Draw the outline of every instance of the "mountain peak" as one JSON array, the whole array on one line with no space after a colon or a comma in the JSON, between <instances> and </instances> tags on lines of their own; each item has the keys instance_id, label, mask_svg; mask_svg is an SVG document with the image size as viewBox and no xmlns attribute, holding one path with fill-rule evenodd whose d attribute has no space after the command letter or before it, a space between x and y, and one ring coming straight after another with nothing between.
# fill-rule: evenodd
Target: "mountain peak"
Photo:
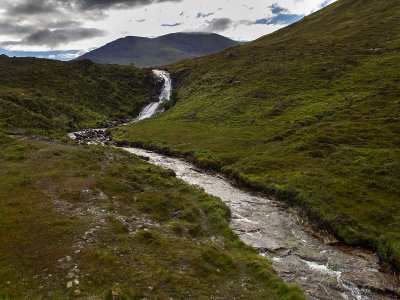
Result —
<instances>
[{"instance_id":1,"label":"mountain peak","mask_svg":"<svg viewBox=\"0 0 400 300\"><path fill-rule=\"evenodd\" d=\"M133 63L138 67L149 67L168 64L180 61L185 59L197 57L213 53L234 46L239 45L239 42L234 41L218 34L205 32L177 32L153 38L134 36L127 36L116 40L83 55L77 58L77 60L88 59L99 63L128 65Z\"/></svg>"}]
</instances>

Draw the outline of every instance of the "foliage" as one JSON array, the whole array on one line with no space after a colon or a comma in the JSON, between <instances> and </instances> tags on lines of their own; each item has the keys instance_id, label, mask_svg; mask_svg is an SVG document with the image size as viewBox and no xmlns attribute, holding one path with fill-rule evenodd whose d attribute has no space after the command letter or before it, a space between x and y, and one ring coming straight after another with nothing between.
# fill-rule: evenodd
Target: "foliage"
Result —
<instances>
[{"instance_id":1,"label":"foliage","mask_svg":"<svg viewBox=\"0 0 400 300\"><path fill-rule=\"evenodd\" d=\"M172 89L170 99L161 103L159 107L160 110L167 110L174 106L177 102L179 99L179 95L178 90L174 89Z\"/></svg>"}]
</instances>

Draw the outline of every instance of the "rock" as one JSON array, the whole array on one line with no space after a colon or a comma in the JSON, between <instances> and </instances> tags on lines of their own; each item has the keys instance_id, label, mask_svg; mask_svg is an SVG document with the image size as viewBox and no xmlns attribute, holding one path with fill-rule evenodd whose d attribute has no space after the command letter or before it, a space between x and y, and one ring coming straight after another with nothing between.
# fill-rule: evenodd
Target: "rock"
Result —
<instances>
[{"instance_id":1,"label":"rock","mask_svg":"<svg viewBox=\"0 0 400 300\"><path fill-rule=\"evenodd\" d=\"M173 212L172 216L175 218L179 218L183 216L183 212L181 211L177 211Z\"/></svg>"},{"instance_id":2,"label":"rock","mask_svg":"<svg viewBox=\"0 0 400 300\"><path fill-rule=\"evenodd\" d=\"M148 289L149 291L153 291L154 288L151 286L149 286Z\"/></svg>"},{"instance_id":3,"label":"rock","mask_svg":"<svg viewBox=\"0 0 400 300\"><path fill-rule=\"evenodd\" d=\"M393 276L391 276L388 274L382 273L372 270L365 269L363 270L359 270L356 272L346 272L342 274L341 279L350 282L356 285L357 287L367 289L378 292L382 294L390 294L400 296L400 286Z\"/></svg>"},{"instance_id":4,"label":"rock","mask_svg":"<svg viewBox=\"0 0 400 300\"><path fill-rule=\"evenodd\" d=\"M77 295L80 295L81 293L82 292L78 289L77 289L73 292Z\"/></svg>"},{"instance_id":5,"label":"rock","mask_svg":"<svg viewBox=\"0 0 400 300\"><path fill-rule=\"evenodd\" d=\"M67 282L67 287L68 289L72 287L73 286L73 282L72 281L68 281L70 282Z\"/></svg>"},{"instance_id":6,"label":"rock","mask_svg":"<svg viewBox=\"0 0 400 300\"><path fill-rule=\"evenodd\" d=\"M68 279L72 279L75 275L75 274L71 272L69 273L68 273L67 277Z\"/></svg>"}]
</instances>

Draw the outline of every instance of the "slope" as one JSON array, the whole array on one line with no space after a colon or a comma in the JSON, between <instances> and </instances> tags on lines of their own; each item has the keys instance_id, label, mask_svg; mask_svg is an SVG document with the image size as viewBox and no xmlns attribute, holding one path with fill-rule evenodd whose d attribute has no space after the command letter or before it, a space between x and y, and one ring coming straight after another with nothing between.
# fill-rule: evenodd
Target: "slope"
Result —
<instances>
[{"instance_id":1,"label":"slope","mask_svg":"<svg viewBox=\"0 0 400 300\"><path fill-rule=\"evenodd\" d=\"M174 33L154 38L149 38L130 36L116 40L81 56L76 60L85 59L89 59L95 62L109 64L117 64L128 65L133 63L138 67L147 67L172 63L182 60L196 57L216 52L226 48L238 45L239 43L217 34L199 33Z\"/></svg>"},{"instance_id":2,"label":"slope","mask_svg":"<svg viewBox=\"0 0 400 300\"><path fill-rule=\"evenodd\" d=\"M141 70L130 67L116 66L110 66L95 64L87 60L75 62L67 62L30 58L9 58L5 56L0 56L0 130L7 132L19 132L24 131L40 133L47 135L51 132L63 133L85 127L96 126L100 123L109 120L120 120L134 117L143 105L151 99L153 78L150 70Z\"/></svg>"},{"instance_id":3,"label":"slope","mask_svg":"<svg viewBox=\"0 0 400 300\"><path fill-rule=\"evenodd\" d=\"M368 0L338 0L338 1L290 26L250 43L218 53L168 66L180 95L174 107L157 117L126 128L115 129L113 133L115 141L140 145L187 158L202 167L222 171L226 176L256 190L265 192L298 206L315 224L335 234L348 244L361 245L377 250L383 259L400 269L400 111L399 106L400 88L400 4L393 0L376 1Z\"/></svg>"},{"instance_id":4,"label":"slope","mask_svg":"<svg viewBox=\"0 0 400 300\"><path fill-rule=\"evenodd\" d=\"M0 299L65 299L73 297L103 299L129 299L210 298L217 295L248 299L305 299L299 288L286 286L273 270L269 261L258 256L253 249L243 244L227 225L231 213L221 201L175 178L173 172L152 166L127 152L109 147L91 146L75 146L24 138L18 141L0 133Z\"/></svg>"},{"instance_id":5,"label":"slope","mask_svg":"<svg viewBox=\"0 0 400 300\"><path fill-rule=\"evenodd\" d=\"M254 249L242 243L229 227L230 211L220 200L175 178L174 172L156 167L124 151L108 147L78 145L66 137L65 132L74 128L94 125L110 118L117 119L131 117L151 96L153 79L149 70L139 70L131 67L98 65L87 60L67 63L29 58L17 59L1 56L0 61L0 291L0 299L65 299L78 297L86 299L131 299L206 298L230 296L247 299L306 299L299 288L287 286L273 270L271 262L255 253ZM65 143L53 141L52 137L61 140L64 135Z\"/></svg>"}]
</instances>

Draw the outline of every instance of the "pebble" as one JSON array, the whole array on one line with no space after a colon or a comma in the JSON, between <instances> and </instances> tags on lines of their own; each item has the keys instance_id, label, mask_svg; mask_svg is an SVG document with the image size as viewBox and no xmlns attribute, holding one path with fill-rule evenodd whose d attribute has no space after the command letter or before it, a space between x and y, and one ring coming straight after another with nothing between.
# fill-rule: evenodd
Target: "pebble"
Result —
<instances>
[{"instance_id":1,"label":"pebble","mask_svg":"<svg viewBox=\"0 0 400 300\"><path fill-rule=\"evenodd\" d=\"M67 277L68 279L72 279L75 275L75 274L71 272L69 273L68 273Z\"/></svg>"},{"instance_id":2,"label":"pebble","mask_svg":"<svg viewBox=\"0 0 400 300\"><path fill-rule=\"evenodd\" d=\"M67 284L67 288L71 288L73 284L72 280L71 282L70 280Z\"/></svg>"}]
</instances>

